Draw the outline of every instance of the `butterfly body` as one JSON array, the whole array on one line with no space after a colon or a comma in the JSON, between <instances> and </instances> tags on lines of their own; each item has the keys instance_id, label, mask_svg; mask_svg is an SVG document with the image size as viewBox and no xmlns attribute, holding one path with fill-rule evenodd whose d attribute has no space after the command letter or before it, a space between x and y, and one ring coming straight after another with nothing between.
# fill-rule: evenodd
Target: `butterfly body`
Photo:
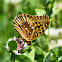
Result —
<instances>
[{"instance_id":1,"label":"butterfly body","mask_svg":"<svg viewBox=\"0 0 62 62\"><path fill-rule=\"evenodd\" d=\"M47 15L45 16L39 16L33 15L33 16L26 14L21 14L17 16L16 16L13 21L15 28L25 40L30 41L34 40L40 36L42 35L49 25L50 21L50 19Z\"/></svg>"}]
</instances>

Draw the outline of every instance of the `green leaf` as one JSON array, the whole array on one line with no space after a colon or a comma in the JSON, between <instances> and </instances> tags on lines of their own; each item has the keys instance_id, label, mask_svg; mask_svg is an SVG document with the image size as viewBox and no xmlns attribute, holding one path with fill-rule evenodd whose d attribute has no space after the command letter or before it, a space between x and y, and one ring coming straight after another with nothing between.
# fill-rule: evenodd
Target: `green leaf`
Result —
<instances>
[{"instance_id":1,"label":"green leaf","mask_svg":"<svg viewBox=\"0 0 62 62\"><path fill-rule=\"evenodd\" d=\"M36 54L43 54L44 50L43 52L42 49L40 47L36 47L36 50L34 50L38 53Z\"/></svg>"},{"instance_id":2,"label":"green leaf","mask_svg":"<svg viewBox=\"0 0 62 62\"><path fill-rule=\"evenodd\" d=\"M18 55L17 57L16 55L16 60L20 62L32 62L30 58L24 55Z\"/></svg>"},{"instance_id":3,"label":"green leaf","mask_svg":"<svg viewBox=\"0 0 62 62\"><path fill-rule=\"evenodd\" d=\"M28 56L33 62L35 55L35 50L34 47L28 55Z\"/></svg>"},{"instance_id":4,"label":"green leaf","mask_svg":"<svg viewBox=\"0 0 62 62\"><path fill-rule=\"evenodd\" d=\"M41 51L43 50L39 47L36 47L35 52L35 60L37 60L39 62L43 62L44 55L44 51Z\"/></svg>"},{"instance_id":5,"label":"green leaf","mask_svg":"<svg viewBox=\"0 0 62 62\"><path fill-rule=\"evenodd\" d=\"M50 3L50 0L46 0L45 4L46 2L46 5L49 1Z\"/></svg>"},{"instance_id":6,"label":"green leaf","mask_svg":"<svg viewBox=\"0 0 62 62\"><path fill-rule=\"evenodd\" d=\"M62 57L61 55L58 59L58 61L62 61Z\"/></svg>"},{"instance_id":7,"label":"green leaf","mask_svg":"<svg viewBox=\"0 0 62 62\"><path fill-rule=\"evenodd\" d=\"M58 14L60 10L60 9L53 7L53 12L51 16L52 17Z\"/></svg>"},{"instance_id":8,"label":"green leaf","mask_svg":"<svg viewBox=\"0 0 62 62\"><path fill-rule=\"evenodd\" d=\"M41 15L45 15L46 13L47 12L43 9L35 9L36 14L40 16Z\"/></svg>"},{"instance_id":9,"label":"green leaf","mask_svg":"<svg viewBox=\"0 0 62 62\"><path fill-rule=\"evenodd\" d=\"M45 36L41 36L36 39L37 42L36 45L37 46L41 47L43 50L48 51L48 48L49 40L46 35L42 34Z\"/></svg>"},{"instance_id":10,"label":"green leaf","mask_svg":"<svg viewBox=\"0 0 62 62\"><path fill-rule=\"evenodd\" d=\"M8 44L10 50L16 50L17 49L17 45L16 41L10 41Z\"/></svg>"},{"instance_id":11,"label":"green leaf","mask_svg":"<svg viewBox=\"0 0 62 62\"><path fill-rule=\"evenodd\" d=\"M50 54L50 52L46 57L44 61L45 62L51 62L51 61L50 58L51 60Z\"/></svg>"},{"instance_id":12,"label":"green leaf","mask_svg":"<svg viewBox=\"0 0 62 62\"><path fill-rule=\"evenodd\" d=\"M34 62L38 62L35 60L31 61Z\"/></svg>"},{"instance_id":13,"label":"green leaf","mask_svg":"<svg viewBox=\"0 0 62 62\"><path fill-rule=\"evenodd\" d=\"M9 62L10 56L10 54L7 49L3 48L3 52L2 50L3 54L3 61L2 59L2 54L0 57L0 62L5 62ZM1 51L1 47L0 49ZM1 61L1 60L2 60L2 61Z\"/></svg>"}]
</instances>

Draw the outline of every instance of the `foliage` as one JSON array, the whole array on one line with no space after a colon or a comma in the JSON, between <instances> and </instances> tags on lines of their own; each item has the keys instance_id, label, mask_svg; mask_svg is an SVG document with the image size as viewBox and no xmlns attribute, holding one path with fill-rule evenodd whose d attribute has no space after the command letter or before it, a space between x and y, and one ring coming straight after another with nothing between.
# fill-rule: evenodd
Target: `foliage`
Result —
<instances>
[{"instance_id":1,"label":"foliage","mask_svg":"<svg viewBox=\"0 0 62 62\"><path fill-rule=\"evenodd\" d=\"M17 46L17 43L15 41L12 41L8 42L9 49L12 50L16 50Z\"/></svg>"},{"instance_id":2,"label":"foliage","mask_svg":"<svg viewBox=\"0 0 62 62\"><path fill-rule=\"evenodd\" d=\"M15 30L13 24L13 20L16 15L24 13L32 15L47 15L49 16L51 20L50 25L48 29L52 27L53 28L57 28L55 29L62 28L62 7L61 9L60 5L62 2L61 0L20 0L19 2L17 1L16 3L16 0L14 2L11 0L12 1L8 0L9 1L5 0L1 0L0 3L1 1L0 8L0 45L4 45L5 46L7 42L8 39L13 37L15 36L20 37L19 33L15 31L17 30ZM44 62L42 61L47 62L62 62L62 46L60 47L58 46L53 49L49 50L49 44L51 40L51 39L54 40L52 39L54 38L49 38L49 35L46 35L45 33L37 39L33 41L32 42L32 43L36 42L34 45L21 55L16 55L15 60L16 58L15 62ZM11 55L5 48L1 47L0 48L0 61L3 62L9 62L10 60ZM56 42L62 37L57 38L54 37L55 42ZM12 43L13 44L9 43L9 47L10 45L14 46L14 45L15 44L15 45L16 46L16 44L17 43ZM12 50L16 49L16 47L15 47L12 48L12 47L9 48ZM49 34L49 31L48 32Z\"/></svg>"}]
</instances>

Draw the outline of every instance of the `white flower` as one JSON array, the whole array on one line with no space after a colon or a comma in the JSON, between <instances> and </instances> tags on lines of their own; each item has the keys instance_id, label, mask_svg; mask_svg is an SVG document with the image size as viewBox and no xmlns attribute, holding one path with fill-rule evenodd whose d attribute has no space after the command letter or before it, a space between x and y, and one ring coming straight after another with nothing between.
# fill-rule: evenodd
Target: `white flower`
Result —
<instances>
[{"instance_id":1,"label":"white flower","mask_svg":"<svg viewBox=\"0 0 62 62\"><path fill-rule=\"evenodd\" d=\"M9 41L12 41L12 38L10 38L7 42L6 47L9 52L9 46L8 45Z\"/></svg>"},{"instance_id":2,"label":"white flower","mask_svg":"<svg viewBox=\"0 0 62 62\"><path fill-rule=\"evenodd\" d=\"M57 45L55 41L53 40L51 40L49 44L49 48L50 50L55 48Z\"/></svg>"},{"instance_id":3,"label":"white flower","mask_svg":"<svg viewBox=\"0 0 62 62\"><path fill-rule=\"evenodd\" d=\"M62 29L60 28L61 29L49 28L49 35L50 39L52 37L60 37L61 36L62 38L61 33L62 35ZM48 35L48 28L45 32L46 35ZM60 35L59 36L59 34L60 34Z\"/></svg>"},{"instance_id":4,"label":"white flower","mask_svg":"<svg viewBox=\"0 0 62 62\"><path fill-rule=\"evenodd\" d=\"M13 52L17 55L21 55L22 54L21 51L24 50L24 49L27 45L27 43L26 43L22 40L19 38L13 37L15 38L10 38L7 43L6 47L8 50L9 52L10 50L8 44L9 42L13 40L14 41L17 43L17 50L13 50Z\"/></svg>"},{"instance_id":5,"label":"white flower","mask_svg":"<svg viewBox=\"0 0 62 62\"><path fill-rule=\"evenodd\" d=\"M23 0L5 0L6 3L11 3L15 4L21 2Z\"/></svg>"},{"instance_id":6,"label":"white flower","mask_svg":"<svg viewBox=\"0 0 62 62\"><path fill-rule=\"evenodd\" d=\"M57 46L62 47L62 39L59 39L57 45Z\"/></svg>"}]
</instances>

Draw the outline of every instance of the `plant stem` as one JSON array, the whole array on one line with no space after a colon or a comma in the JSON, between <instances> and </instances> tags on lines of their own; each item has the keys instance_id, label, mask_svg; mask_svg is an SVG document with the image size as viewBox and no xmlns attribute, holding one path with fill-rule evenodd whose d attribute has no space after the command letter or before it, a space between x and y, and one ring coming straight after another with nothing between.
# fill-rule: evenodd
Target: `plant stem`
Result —
<instances>
[{"instance_id":1,"label":"plant stem","mask_svg":"<svg viewBox=\"0 0 62 62\"><path fill-rule=\"evenodd\" d=\"M29 49L37 42L33 42L31 46L30 44L30 47L27 49Z\"/></svg>"},{"instance_id":2,"label":"plant stem","mask_svg":"<svg viewBox=\"0 0 62 62\"><path fill-rule=\"evenodd\" d=\"M15 53L13 53L13 62L15 62Z\"/></svg>"},{"instance_id":3,"label":"plant stem","mask_svg":"<svg viewBox=\"0 0 62 62\"><path fill-rule=\"evenodd\" d=\"M49 26L48 28L48 39L49 37Z\"/></svg>"},{"instance_id":4,"label":"plant stem","mask_svg":"<svg viewBox=\"0 0 62 62\"><path fill-rule=\"evenodd\" d=\"M6 46L0 45L0 47L6 48Z\"/></svg>"},{"instance_id":5,"label":"plant stem","mask_svg":"<svg viewBox=\"0 0 62 62\"><path fill-rule=\"evenodd\" d=\"M11 55L10 60L11 62L15 62L15 52L14 54L11 50Z\"/></svg>"},{"instance_id":6,"label":"plant stem","mask_svg":"<svg viewBox=\"0 0 62 62\"><path fill-rule=\"evenodd\" d=\"M11 53L10 61L12 62L13 60L13 54Z\"/></svg>"}]
</instances>

